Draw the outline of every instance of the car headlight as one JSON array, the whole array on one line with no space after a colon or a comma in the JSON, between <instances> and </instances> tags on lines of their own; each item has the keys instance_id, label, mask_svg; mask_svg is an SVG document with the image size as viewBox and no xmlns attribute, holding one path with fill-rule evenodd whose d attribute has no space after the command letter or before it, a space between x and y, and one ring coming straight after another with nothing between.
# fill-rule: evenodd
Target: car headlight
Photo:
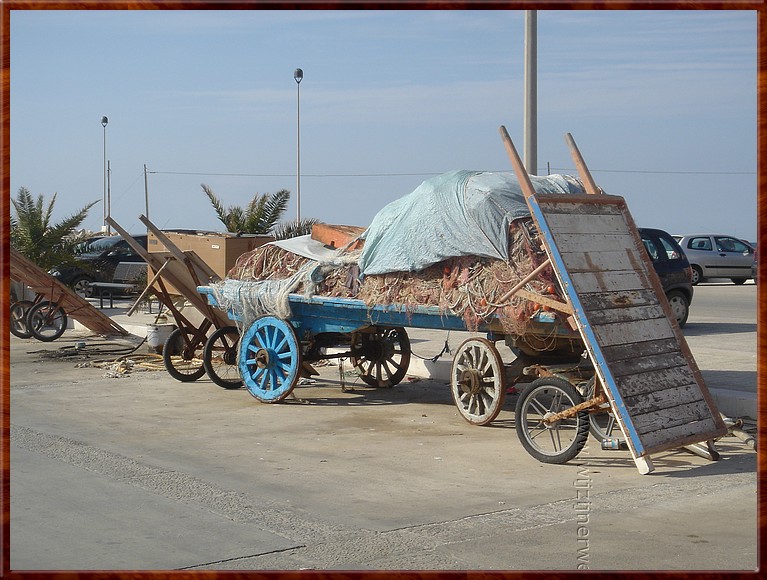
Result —
<instances>
[{"instance_id":1,"label":"car headlight","mask_svg":"<svg viewBox=\"0 0 767 580\"><path fill-rule=\"evenodd\" d=\"M55 268L51 268L48 272L51 276L58 277L62 276L61 275L61 273L57 268L53 267Z\"/></svg>"}]
</instances>

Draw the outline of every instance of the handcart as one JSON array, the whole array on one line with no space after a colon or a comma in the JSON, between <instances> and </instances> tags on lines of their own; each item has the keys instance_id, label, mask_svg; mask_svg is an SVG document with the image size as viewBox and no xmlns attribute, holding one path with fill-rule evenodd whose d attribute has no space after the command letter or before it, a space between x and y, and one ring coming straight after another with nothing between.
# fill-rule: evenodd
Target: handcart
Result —
<instances>
[{"instance_id":1,"label":"handcart","mask_svg":"<svg viewBox=\"0 0 767 580\"><path fill-rule=\"evenodd\" d=\"M718 438L727 432L675 320L623 198L600 193L569 134L567 138L587 195L537 194L504 127L500 132L547 253L547 260L507 292L507 296L520 295L564 314L571 325L553 326L543 311L531 328L555 339L559 348L543 352L522 352L512 364L504 365L494 342L511 338L490 318L478 327L488 338L470 338L460 345L452 360L450 390L460 414L471 423L482 426L497 418L508 384L526 382L515 407L515 427L524 449L544 463L564 463L576 457L585 444L590 429L608 442L617 426L641 474L652 472L651 453ZM263 402L277 402L290 394L301 376L312 372L310 363L328 358L348 357L365 383L378 387L394 386L405 377L411 354L406 327L430 329L466 330L465 320L432 306L370 305L361 300L289 294L290 317L260 316L243 329L238 351L240 375L251 394ZM529 294L524 285L548 267L553 269L566 301ZM230 302L223 305L212 286L198 288L212 306L226 309L231 320L242 322L241 310ZM342 352L327 353L328 347L342 348Z\"/></svg>"},{"instance_id":2,"label":"handcart","mask_svg":"<svg viewBox=\"0 0 767 580\"><path fill-rule=\"evenodd\" d=\"M92 331L107 334L128 335L127 331L95 308L90 303L36 265L17 250L11 246L10 251L10 273L11 279L24 284L37 294L33 300L20 299L12 303L10 309L10 329L12 334L21 338L35 338L41 341L48 342L58 339L66 330L69 316L75 319Z\"/></svg>"},{"instance_id":3,"label":"handcart","mask_svg":"<svg viewBox=\"0 0 767 580\"><path fill-rule=\"evenodd\" d=\"M243 385L236 364L236 347L240 334L221 310L211 307L196 291L197 286L217 280L217 276L209 266L192 251L182 251L147 218L142 215L138 217L168 251L162 252L149 252L133 238L110 217L106 220L147 263L154 274L128 314L151 292L172 315L177 328L171 332L163 348L163 360L167 371L175 379L184 382L195 381L207 373L213 382L224 388L238 388ZM176 306L173 294L180 295L202 315L202 320L197 325Z\"/></svg>"}]
</instances>

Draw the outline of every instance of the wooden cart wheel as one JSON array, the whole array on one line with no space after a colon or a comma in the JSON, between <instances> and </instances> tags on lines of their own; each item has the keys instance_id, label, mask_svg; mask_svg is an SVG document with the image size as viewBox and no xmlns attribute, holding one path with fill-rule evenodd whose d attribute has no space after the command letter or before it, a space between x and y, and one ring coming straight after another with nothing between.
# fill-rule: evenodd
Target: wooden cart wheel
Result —
<instances>
[{"instance_id":1,"label":"wooden cart wheel","mask_svg":"<svg viewBox=\"0 0 767 580\"><path fill-rule=\"evenodd\" d=\"M515 416L516 430L521 443L527 452L540 461L545 463L562 464L576 457L585 445L589 430L588 410L580 411L573 416L547 424L544 420L555 414L571 408L584 401L575 388L566 380L556 377L544 377L534 381L523 390L517 402Z\"/></svg>"},{"instance_id":2,"label":"wooden cart wheel","mask_svg":"<svg viewBox=\"0 0 767 580\"><path fill-rule=\"evenodd\" d=\"M369 385L375 387L392 387L401 382L406 375L409 365L411 354L410 342L406 330L402 327L389 327L374 326L352 333L351 346L351 363L358 371L362 380Z\"/></svg>"},{"instance_id":3,"label":"wooden cart wheel","mask_svg":"<svg viewBox=\"0 0 767 580\"><path fill-rule=\"evenodd\" d=\"M27 330L31 333L31 336L41 341L48 342L55 340L63 334L67 327L67 315L63 308L56 303L48 301L42 301L29 308L26 319Z\"/></svg>"},{"instance_id":4,"label":"wooden cart wheel","mask_svg":"<svg viewBox=\"0 0 767 580\"><path fill-rule=\"evenodd\" d=\"M489 341L483 338L470 338L461 344L453 360L451 371L451 394L461 416L470 423L476 425L485 425L493 421L498 415L503 405L505 394L505 375L502 359L496 347Z\"/></svg>"},{"instance_id":5,"label":"wooden cart wheel","mask_svg":"<svg viewBox=\"0 0 767 580\"><path fill-rule=\"evenodd\" d=\"M280 401L290 394L298 381L301 364L301 356L300 345L293 329L289 322L272 316L265 316L256 320L245 332L241 338L239 349L240 353L239 366L241 376L249 392L260 401L270 403Z\"/></svg>"},{"instance_id":6,"label":"wooden cart wheel","mask_svg":"<svg viewBox=\"0 0 767 580\"><path fill-rule=\"evenodd\" d=\"M243 383L237 362L237 357L239 334L237 327L233 326L227 326L217 329L207 340L203 353L203 365L208 375L215 384L225 389L235 389L241 387Z\"/></svg>"},{"instance_id":7,"label":"wooden cart wheel","mask_svg":"<svg viewBox=\"0 0 767 580\"><path fill-rule=\"evenodd\" d=\"M167 371L175 379L182 382L191 382L197 380L205 374L205 369L203 363L203 350L205 342L200 340L196 332L188 328L176 328L169 336L163 348L163 361Z\"/></svg>"},{"instance_id":8,"label":"wooden cart wheel","mask_svg":"<svg viewBox=\"0 0 767 580\"><path fill-rule=\"evenodd\" d=\"M22 300L13 303L10 308L10 333L22 339L29 338L33 335L28 329L26 320L29 309L35 304L31 301L27 300Z\"/></svg>"}]
</instances>

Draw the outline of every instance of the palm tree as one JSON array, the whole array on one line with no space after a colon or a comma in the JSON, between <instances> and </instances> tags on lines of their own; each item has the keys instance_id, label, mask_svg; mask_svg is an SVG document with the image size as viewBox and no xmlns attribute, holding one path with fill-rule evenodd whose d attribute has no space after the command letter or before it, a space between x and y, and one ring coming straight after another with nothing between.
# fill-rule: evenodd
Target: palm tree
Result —
<instances>
[{"instance_id":1,"label":"palm tree","mask_svg":"<svg viewBox=\"0 0 767 580\"><path fill-rule=\"evenodd\" d=\"M88 210L99 201L90 203L74 214L57 223L52 223L52 216L57 194L54 194L45 208L43 194L34 199L28 188L20 187L16 199L11 199L17 216L10 216L10 244L29 259L46 271L54 266L70 263L73 259L75 245L81 241L82 236L76 235L76 230L86 218Z\"/></svg>"},{"instance_id":2,"label":"palm tree","mask_svg":"<svg viewBox=\"0 0 767 580\"><path fill-rule=\"evenodd\" d=\"M282 239L310 233L312 225L319 221L315 219L306 219L279 224L280 219L286 210L291 193L287 189L282 189L274 193L261 195L256 194L246 207L236 206L225 207L208 184L200 184L203 190L213 206L218 218L230 232L254 234L273 234L278 239Z\"/></svg>"}]
</instances>

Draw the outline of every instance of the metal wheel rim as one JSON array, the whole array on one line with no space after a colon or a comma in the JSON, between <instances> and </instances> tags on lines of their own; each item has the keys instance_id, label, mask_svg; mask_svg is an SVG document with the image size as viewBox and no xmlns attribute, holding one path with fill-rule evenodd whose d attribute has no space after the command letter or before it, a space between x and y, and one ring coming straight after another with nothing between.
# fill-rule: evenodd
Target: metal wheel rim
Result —
<instances>
[{"instance_id":1,"label":"metal wheel rim","mask_svg":"<svg viewBox=\"0 0 767 580\"><path fill-rule=\"evenodd\" d=\"M184 381L193 381L200 377L204 374L203 350L204 344L196 340L194 332L188 329L180 328L173 331L169 337L163 348L169 352L164 352L164 359L166 363L166 369L169 364L178 376L178 379ZM194 349L190 349L187 345L187 342L195 344ZM185 336L188 337L185 341Z\"/></svg>"},{"instance_id":2,"label":"metal wheel rim","mask_svg":"<svg viewBox=\"0 0 767 580\"><path fill-rule=\"evenodd\" d=\"M235 326L220 328L211 335L206 344L204 354L204 365L211 379L220 386L227 388L239 388L243 383L237 359L239 338L239 331Z\"/></svg>"},{"instance_id":3,"label":"metal wheel rim","mask_svg":"<svg viewBox=\"0 0 767 580\"><path fill-rule=\"evenodd\" d=\"M500 355L494 345L485 339L478 338L465 341L460 347L453 361L451 372L451 394L460 414L470 423L478 425L488 424L496 418L502 407L505 394L505 375Z\"/></svg>"},{"instance_id":4,"label":"metal wheel rim","mask_svg":"<svg viewBox=\"0 0 767 580\"><path fill-rule=\"evenodd\" d=\"M574 444L578 433L579 415L558 421L548 426L543 423L543 419L553 414L569 409L577 404L567 393L555 386L549 385L541 385L530 392L525 399L521 416L516 417L527 434L528 441L532 447L542 455L557 456Z\"/></svg>"},{"instance_id":5,"label":"metal wheel rim","mask_svg":"<svg viewBox=\"0 0 767 580\"><path fill-rule=\"evenodd\" d=\"M20 338L29 338L33 335L28 329L26 320L29 309L33 304L31 301L25 301L16 302L10 306L10 327L11 333Z\"/></svg>"},{"instance_id":6,"label":"metal wheel rim","mask_svg":"<svg viewBox=\"0 0 767 580\"><path fill-rule=\"evenodd\" d=\"M33 336L41 340L52 340L60 336L66 328L67 320L65 312L56 304L52 304L49 302L44 302L33 307L28 311L26 323L28 329Z\"/></svg>"}]
</instances>

